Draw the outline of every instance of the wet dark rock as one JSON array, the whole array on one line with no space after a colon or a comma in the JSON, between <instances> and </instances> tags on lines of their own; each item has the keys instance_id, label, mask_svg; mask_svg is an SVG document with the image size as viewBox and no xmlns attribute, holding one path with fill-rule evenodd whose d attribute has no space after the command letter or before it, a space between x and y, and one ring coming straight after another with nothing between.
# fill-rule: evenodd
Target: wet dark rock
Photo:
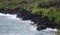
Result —
<instances>
[{"instance_id":1,"label":"wet dark rock","mask_svg":"<svg viewBox=\"0 0 60 35\"><path fill-rule=\"evenodd\" d=\"M17 18L22 18L22 20L32 20L36 25L37 23L37 29L38 31L41 30L48 28L54 28L52 29L56 28L56 25L58 24L54 23L54 18L52 18L52 22L49 21L47 16L43 17L42 18L42 13L40 11L40 15L34 14L30 14L32 13L24 9L16 8L15 10L7 9L9 10L1 9L0 8L0 13L11 14L17 14Z\"/></svg>"},{"instance_id":2,"label":"wet dark rock","mask_svg":"<svg viewBox=\"0 0 60 35\"><path fill-rule=\"evenodd\" d=\"M39 31L40 30L46 29L46 26L44 25L39 25L41 26L37 26L37 30Z\"/></svg>"}]
</instances>

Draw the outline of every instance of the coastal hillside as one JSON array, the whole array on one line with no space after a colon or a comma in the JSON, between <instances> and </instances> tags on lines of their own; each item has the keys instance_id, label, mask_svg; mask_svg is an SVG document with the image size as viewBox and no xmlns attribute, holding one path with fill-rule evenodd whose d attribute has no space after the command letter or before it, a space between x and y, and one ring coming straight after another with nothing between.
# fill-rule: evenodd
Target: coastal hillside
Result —
<instances>
[{"instance_id":1,"label":"coastal hillside","mask_svg":"<svg viewBox=\"0 0 60 35\"><path fill-rule=\"evenodd\" d=\"M32 18L35 18L35 20L33 19L34 22L38 23L38 27L40 27L40 24L39 23L40 23L40 20L42 21L41 23L45 24L43 22L47 22L48 23L49 22L50 24L49 24L50 26L49 27L54 26L55 29L55 27L57 28L60 29L59 25L60 26L60 0L0 0L0 10L2 12L4 11L6 12L7 9L9 11L10 10L10 12L9 13L13 12L14 13L15 11L18 12L21 14L22 13L25 15L26 18L25 19L32 19ZM26 17L26 14L28 16L30 15L30 17L28 18ZM16 11L18 9L23 12ZM45 23L46 27L48 24ZM42 25L43 27L42 28L44 27L44 25ZM32 17L31 15L33 15ZM42 15L42 18L41 15ZM11 11L11 10L13 10ZM25 11L27 11L25 12ZM29 13L31 13L29 14ZM22 15L24 17L24 16ZM33 17L33 16L35 16ZM37 19L37 18L39 18ZM56 24L54 25L54 24ZM15 11L14 11L15 10ZM22 11L23 10L23 11ZM27 14L28 14L28 15ZM21 15L20 15L21 16ZM39 20L38 19L39 19ZM38 20L38 21L37 20ZM44 20L44 21L43 21ZM37 21L37 22L36 21Z\"/></svg>"}]
</instances>

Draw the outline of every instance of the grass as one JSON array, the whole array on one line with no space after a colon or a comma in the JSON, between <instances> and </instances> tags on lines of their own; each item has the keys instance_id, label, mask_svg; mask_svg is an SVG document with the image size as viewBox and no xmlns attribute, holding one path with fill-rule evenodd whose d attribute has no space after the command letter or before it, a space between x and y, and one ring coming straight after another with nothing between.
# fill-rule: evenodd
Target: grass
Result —
<instances>
[{"instance_id":1,"label":"grass","mask_svg":"<svg viewBox=\"0 0 60 35\"><path fill-rule=\"evenodd\" d=\"M59 29L56 33L56 35L60 35L60 31Z\"/></svg>"}]
</instances>

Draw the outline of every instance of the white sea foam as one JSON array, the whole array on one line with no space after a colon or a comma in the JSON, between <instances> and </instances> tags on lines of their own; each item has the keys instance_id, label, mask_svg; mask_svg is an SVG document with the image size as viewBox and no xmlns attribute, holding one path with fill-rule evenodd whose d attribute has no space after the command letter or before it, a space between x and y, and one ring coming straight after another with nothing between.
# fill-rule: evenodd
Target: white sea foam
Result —
<instances>
[{"instance_id":1,"label":"white sea foam","mask_svg":"<svg viewBox=\"0 0 60 35\"><path fill-rule=\"evenodd\" d=\"M58 29L47 28L46 29L38 31L37 34L34 35L57 35L55 34L57 30Z\"/></svg>"},{"instance_id":2,"label":"white sea foam","mask_svg":"<svg viewBox=\"0 0 60 35\"><path fill-rule=\"evenodd\" d=\"M13 14L6 14L0 13L0 16L5 16L9 19L14 19L21 20L15 16L18 16L15 14L11 15Z\"/></svg>"},{"instance_id":3,"label":"white sea foam","mask_svg":"<svg viewBox=\"0 0 60 35\"><path fill-rule=\"evenodd\" d=\"M36 31L36 28L38 27L34 26L30 26L30 28L32 31Z\"/></svg>"},{"instance_id":4,"label":"white sea foam","mask_svg":"<svg viewBox=\"0 0 60 35\"><path fill-rule=\"evenodd\" d=\"M56 32L57 30L58 29L47 28L43 30L40 31L49 32Z\"/></svg>"},{"instance_id":5,"label":"white sea foam","mask_svg":"<svg viewBox=\"0 0 60 35\"><path fill-rule=\"evenodd\" d=\"M37 28L36 24L33 23L35 22L31 22L30 25L30 30L34 31L38 31L35 29Z\"/></svg>"},{"instance_id":6,"label":"white sea foam","mask_svg":"<svg viewBox=\"0 0 60 35\"><path fill-rule=\"evenodd\" d=\"M1 13L0 12L0 16L5 16L5 14Z\"/></svg>"}]
</instances>

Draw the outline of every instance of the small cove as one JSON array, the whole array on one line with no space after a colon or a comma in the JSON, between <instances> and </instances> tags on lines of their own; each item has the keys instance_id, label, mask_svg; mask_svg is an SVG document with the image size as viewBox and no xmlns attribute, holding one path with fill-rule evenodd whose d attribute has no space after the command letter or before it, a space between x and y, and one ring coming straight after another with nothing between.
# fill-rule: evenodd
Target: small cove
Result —
<instances>
[{"instance_id":1,"label":"small cove","mask_svg":"<svg viewBox=\"0 0 60 35\"><path fill-rule=\"evenodd\" d=\"M4 14L0 13L0 35L55 35L55 32L58 30L49 28L39 31L35 30L32 30L28 27L30 27L31 20L24 20L17 18L16 19L16 15Z\"/></svg>"}]
</instances>

